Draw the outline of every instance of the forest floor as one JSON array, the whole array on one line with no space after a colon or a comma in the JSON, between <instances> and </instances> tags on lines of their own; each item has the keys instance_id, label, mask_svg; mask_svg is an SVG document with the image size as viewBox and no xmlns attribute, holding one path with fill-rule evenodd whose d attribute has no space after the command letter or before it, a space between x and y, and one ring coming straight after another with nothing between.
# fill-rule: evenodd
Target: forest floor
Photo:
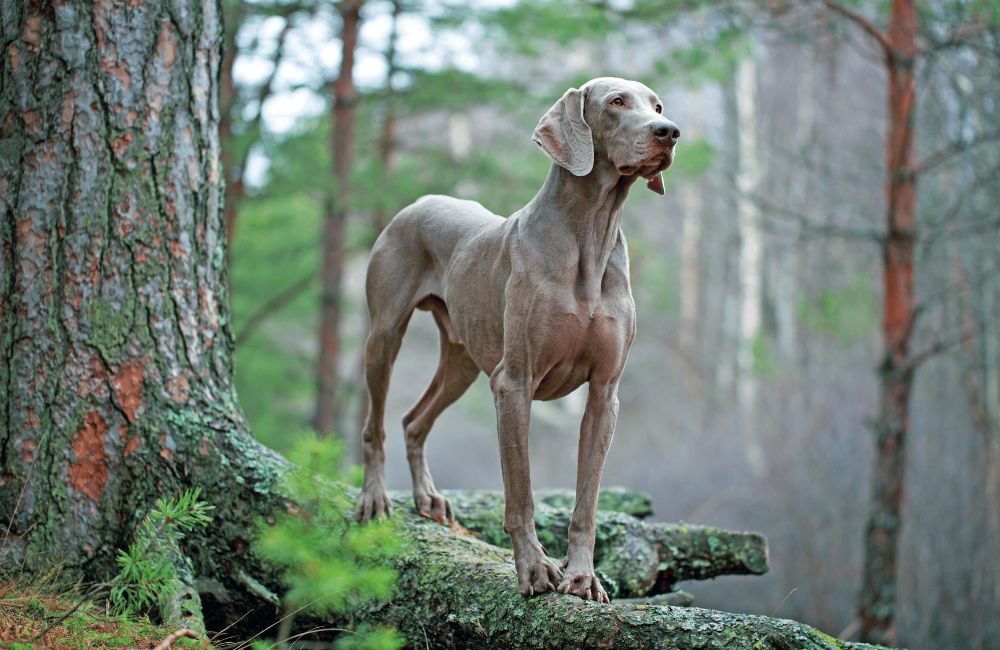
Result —
<instances>
[{"instance_id":1,"label":"forest floor","mask_svg":"<svg viewBox=\"0 0 1000 650\"><path fill-rule=\"evenodd\" d=\"M74 594L58 593L13 579L0 580L0 650L17 650L33 648L60 650L125 648L130 649L154 649L176 632L175 628L155 625L145 618L130 618L110 615L96 603L87 601L77 607L80 597ZM207 639L180 638L170 647L191 650L209 650L212 646Z\"/></svg>"}]
</instances>

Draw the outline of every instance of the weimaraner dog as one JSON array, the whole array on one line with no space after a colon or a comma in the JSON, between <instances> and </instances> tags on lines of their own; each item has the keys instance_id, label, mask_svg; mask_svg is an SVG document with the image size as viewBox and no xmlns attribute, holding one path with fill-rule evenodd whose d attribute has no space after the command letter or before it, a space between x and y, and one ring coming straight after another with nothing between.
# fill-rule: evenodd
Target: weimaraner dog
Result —
<instances>
[{"instance_id":1,"label":"weimaraner dog","mask_svg":"<svg viewBox=\"0 0 1000 650\"><path fill-rule=\"evenodd\" d=\"M384 482L384 411L391 369L413 309L430 310L440 330L441 359L430 386L403 419L415 504L420 513L443 523L454 520L451 503L437 492L424 456L425 440L437 416L464 393L480 372L488 374L496 408L505 498L504 528L511 537L520 592L528 596L556 589L603 603L611 602L594 571L595 517L600 477L615 426L618 409L617 389L635 331L635 308L630 289L628 251L620 226L623 204L631 185L642 176L650 189L663 194L661 172L670 166L680 131L663 114L659 97L640 82L600 77L567 92L541 117L532 138L554 162L540 191L526 206L505 220L473 201L427 195L399 212L376 241L369 262L366 288L372 326L364 352L370 411L363 433L365 478L356 513L361 522L392 513ZM528 453L529 410L532 400L551 400L565 396L586 381L589 389L579 440L575 506L570 524L568 552L561 570L547 556L535 533Z\"/></svg>"}]
</instances>

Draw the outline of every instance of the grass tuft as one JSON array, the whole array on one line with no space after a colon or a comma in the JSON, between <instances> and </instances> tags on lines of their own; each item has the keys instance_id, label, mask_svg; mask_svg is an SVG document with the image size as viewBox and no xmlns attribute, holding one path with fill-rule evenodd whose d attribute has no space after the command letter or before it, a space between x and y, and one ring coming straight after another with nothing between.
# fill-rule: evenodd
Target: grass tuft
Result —
<instances>
[{"instance_id":1,"label":"grass tuft","mask_svg":"<svg viewBox=\"0 0 1000 650\"><path fill-rule=\"evenodd\" d=\"M50 648L54 650L100 649L123 648L152 649L176 629L154 625L145 617L113 616L97 603L86 602L59 624L38 638L47 626L73 609L79 600L79 590L58 593L54 590L53 579L43 577L29 581L15 578L0 579L0 650L26 650L30 648ZM181 639L172 646L189 650L208 650L212 647L206 638L196 639Z\"/></svg>"}]
</instances>

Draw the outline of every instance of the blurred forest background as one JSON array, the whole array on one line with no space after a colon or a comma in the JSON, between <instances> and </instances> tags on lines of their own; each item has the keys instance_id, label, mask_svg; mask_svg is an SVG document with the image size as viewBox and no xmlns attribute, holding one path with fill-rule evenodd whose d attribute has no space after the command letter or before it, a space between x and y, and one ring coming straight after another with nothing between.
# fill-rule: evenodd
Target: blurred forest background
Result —
<instances>
[{"instance_id":1,"label":"blurred forest background","mask_svg":"<svg viewBox=\"0 0 1000 650\"><path fill-rule=\"evenodd\" d=\"M932 0L918 3L916 49L902 65L915 81L914 160L900 186L917 178L916 223L887 230L888 65L872 25L886 28L890 2L703 2L508 0L456 3L421 0L225 0L226 45L221 87L238 390L253 431L266 444L283 451L295 432L314 428L344 437L356 458L364 409L360 356L367 323L362 287L367 253L381 228L401 207L428 192L476 199L498 214L511 214L542 185L549 162L529 139L536 120L565 89L604 74L639 79L658 92L684 134L662 198L636 186L623 217L640 325L621 389L621 413L603 482L650 491L659 518L762 531L769 538L772 571L764 578L725 578L691 588L700 606L794 618L847 637L855 633L868 518L900 534L896 616L899 644L915 648L1000 648L1000 141L1000 9L995 2ZM437 421L428 449L439 488L501 487L494 414L486 376ZM387 429L389 487L410 489L399 420L431 379L437 360L437 333L428 314L416 313L393 374ZM583 390L560 401L533 405L531 445L535 487L572 487ZM912 251L913 299L905 303L903 345L889 351L885 315L894 316L884 282L886 243L899 240ZM887 521L869 505L874 470L902 482L906 467L902 514ZM876 441L904 448L904 465L874 469ZM885 395L913 381L900 418L884 412Z\"/></svg>"}]
</instances>

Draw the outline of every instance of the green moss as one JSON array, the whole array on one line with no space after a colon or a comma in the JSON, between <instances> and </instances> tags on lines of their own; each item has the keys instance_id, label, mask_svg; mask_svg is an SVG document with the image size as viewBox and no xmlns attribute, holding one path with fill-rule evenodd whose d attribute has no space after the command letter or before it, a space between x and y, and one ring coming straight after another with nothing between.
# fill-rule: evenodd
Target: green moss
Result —
<instances>
[{"instance_id":1,"label":"green moss","mask_svg":"<svg viewBox=\"0 0 1000 650\"><path fill-rule=\"evenodd\" d=\"M118 358L130 338L133 327L136 306L135 297L130 295L123 303L118 303L101 296L95 296L90 300L88 312L90 333L90 342L97 347L106 358Z\"/></svg>"}]
</instances>

